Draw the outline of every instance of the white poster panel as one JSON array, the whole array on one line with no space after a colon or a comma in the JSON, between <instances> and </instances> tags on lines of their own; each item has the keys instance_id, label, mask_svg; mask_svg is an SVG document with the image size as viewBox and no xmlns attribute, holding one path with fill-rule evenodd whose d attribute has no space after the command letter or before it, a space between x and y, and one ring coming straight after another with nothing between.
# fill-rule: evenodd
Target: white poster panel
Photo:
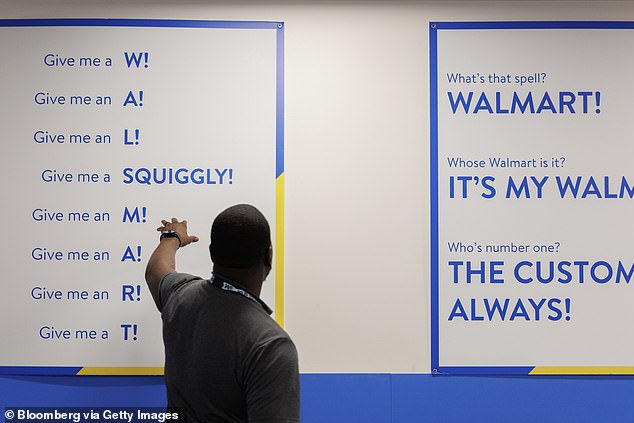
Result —
<instances>
[{"instance_id":1,"label":"white poster panel","mask_svg":"<svg viewBox=\"0 0 634 423\"><path fill-rule=\"evenodd\" d=\"M632 142L634 57L630 52L634 37L631 23L544 23L432 24L432 84L437 91L432 95L432 157L435 197L431 199L436 214L432 223L434 262L432 368L441 373L630 373L634 368L634 344L625 335L634 324L634 250L633 246L634 146Z\"/></svg>"},{"instance_id":2,"label":"white poster panel","mask_svg":"<svg viewBox=\"0 0 634 423\"><path fill-rule=\"evenodd\" d=\"M3 267L0 330L3 347L0 352L0 365L8 372L55 372L52 367L68 368L68 374L91 368L111 368L105 373L133 373L163 366L161 319L143 279L146 262L159 240L157 231L161 219L175 217L189 221L189 230L202 240L177 252L177 270L208 277L212 269L208 251L210 225L217 213L236 203L251 203L260 209L276 232L276 187L277 107L277 42L281 24L209 22L200 21L50 20L3 23L0 27L0 51L3 58L0 107L3 152L0 156L5 240L0 247ZM264 288L264 300L274 307L275 277L274 270Z\"/></svg>"}]
</instances>

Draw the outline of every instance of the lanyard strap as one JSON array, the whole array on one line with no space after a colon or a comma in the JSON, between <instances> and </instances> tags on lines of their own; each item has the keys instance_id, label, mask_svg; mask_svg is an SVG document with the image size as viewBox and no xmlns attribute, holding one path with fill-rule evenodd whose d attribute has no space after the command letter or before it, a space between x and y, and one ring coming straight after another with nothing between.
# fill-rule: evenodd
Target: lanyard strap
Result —
<instances>
[{"instance_id":1,"label":"lanyard strap","mask_svg":"<svg viewBox=\"0 0 634 423\"><path fill-rule=\"evenodd\" d=\"M261 306L269 315L272 314L272 310L260 299L250 293L246 290L242 288L234 286L235 282L229 281L216 275L212 274L210 280L211 284L225 291L240 295Z\"/></svg>"}]
</instances>

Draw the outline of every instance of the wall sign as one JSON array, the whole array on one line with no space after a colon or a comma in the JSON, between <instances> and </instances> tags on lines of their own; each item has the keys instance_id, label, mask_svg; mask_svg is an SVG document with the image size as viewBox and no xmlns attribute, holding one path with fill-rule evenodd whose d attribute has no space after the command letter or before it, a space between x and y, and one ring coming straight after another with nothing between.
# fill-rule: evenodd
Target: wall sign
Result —
<instances>
[{"instance_id":1,"label":"wall sign","mask_svg":"<svg viewBox=\"0 0 634 423\"><path fill-rule=\"evenodd\" d=\"M432 371L438 373L546 374L634 373L634 344L624 337L634 323L634 250L633 246L634 146L632 142L634 57L629 51L634 39L634 22L481 22L477 23L431 23L430 28L431 111Z\"/></svg>"},{"instance_id":2,"label":"wall sign","mask_svg":"<svg viewBox=\"0 0 634 423\"><path fill-rule=\"evenodd\" d=\"M275 310L275 318L283 324L283 24L275 22L238 22L106 19L0 20L2 67L0 110L3 120L0 130L4 151L0 168L5 226L2 246L3 294L0 298L0 335L5 346L0 353L1 373L161 374L163 361L160 319L143 279L146 262L157 243L160 219L174 216L187 219L191 232L201 236L201 242L178 252L177 270L208 277L212 268L207 249L211 221L222 209L237 203L251 203L260 209L271 223L276 249L275 269L264 289L263 297Z\"/></svg>"}]
</instances>

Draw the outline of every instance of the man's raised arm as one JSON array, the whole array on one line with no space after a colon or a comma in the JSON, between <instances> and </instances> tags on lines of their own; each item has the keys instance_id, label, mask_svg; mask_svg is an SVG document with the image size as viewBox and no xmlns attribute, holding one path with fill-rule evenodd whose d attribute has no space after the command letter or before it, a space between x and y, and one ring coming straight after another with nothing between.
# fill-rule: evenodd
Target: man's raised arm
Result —
<instances>
[{"instance_id":1,"label":"man's raised arm","mask_svg":"<svg viewBox=\"0 0 634 423\"><path fill-rule=\"evenodd\" d=\"M160 242L152 254L148 262L145 273L146 282L151 293L155 303L158 308L158 284L165 275L176 271L175 255L178 248L183 247L191 243L199 240L198 236L188 235L187 230L187 220L179 222L176 218L172 218L170 222L162 220L162 226L156 229L161 232Z\"/></svg>"}]
</instances>

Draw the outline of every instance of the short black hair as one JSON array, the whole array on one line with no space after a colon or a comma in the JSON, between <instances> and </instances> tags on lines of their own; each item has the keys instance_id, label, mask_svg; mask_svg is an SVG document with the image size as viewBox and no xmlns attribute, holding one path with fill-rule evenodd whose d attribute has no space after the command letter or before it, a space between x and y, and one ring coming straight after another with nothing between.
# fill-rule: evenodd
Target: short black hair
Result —
<instances>
[{"instance_id":1,"label":"short black hair","mask_svg":"<svg viewBox=\"0 0 634 423\"><path fill-rule=\"evenodd\" d=\"M239 204L228 208L219 214L212 224L210 250L211 258L215 265L233 268L249 268L265 261L271 244L270 235L270 228L266 219L260 211L252 205L244 204Z\"/></svg>"}]
</instances>

